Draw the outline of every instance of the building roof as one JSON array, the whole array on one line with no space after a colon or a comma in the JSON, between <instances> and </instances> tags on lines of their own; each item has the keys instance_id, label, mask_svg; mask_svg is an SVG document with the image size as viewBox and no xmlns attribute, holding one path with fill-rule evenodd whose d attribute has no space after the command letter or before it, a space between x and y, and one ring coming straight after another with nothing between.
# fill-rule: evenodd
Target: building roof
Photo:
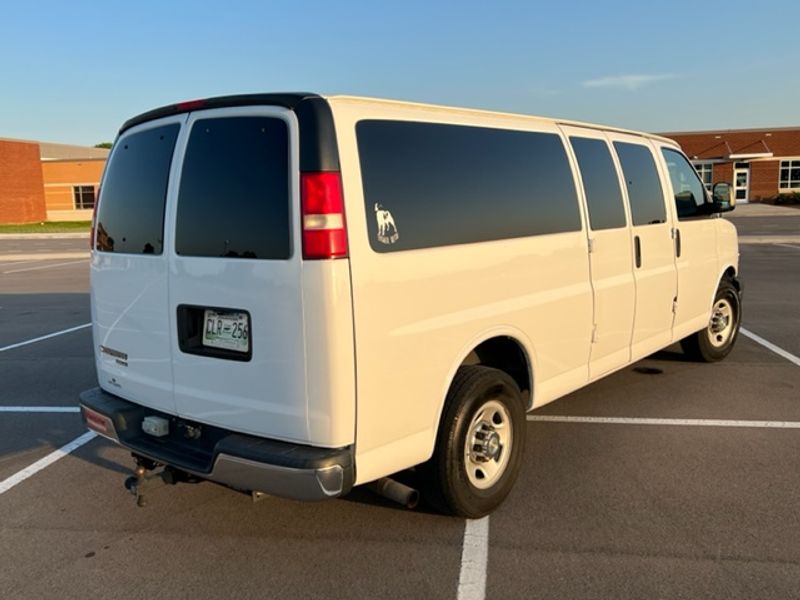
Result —
<instances>
[{"instance_id":1,"label":"building roof","mask_svg":"<svg viewBox=\"0 0 800 600\"><path fill-rule=\"evenodd\" d=\"M108 157L109 149L59 143L43 142L32 140L5 138L0 137L0 141L35 144L38 145L40 150L40 160L45 161L70 160L104 160Z\"/></svg>"},{"instance_id":2,"label":"building roof","mask_svg":"<svg viewBox=\"0 0 800 600\"><path fill-rule=\"evenodd\" d=\"M660 134L678 142L689 157L696 160L729 160L763 158L793 157L800 156L800 127L784 127L780 128L728 130L666 133Z\"/></svg>"},{"instance_id":3,"label":"building roof","mask_svg":"<svg viewBox=\"0 0 800 600\"><path fill-rule=\"evenodd\" d=\"M110 151L108 149L64 144L59 143L39 142L41 159L44 160L71 160L106 159Z\"/></svg>"}]
</instances>

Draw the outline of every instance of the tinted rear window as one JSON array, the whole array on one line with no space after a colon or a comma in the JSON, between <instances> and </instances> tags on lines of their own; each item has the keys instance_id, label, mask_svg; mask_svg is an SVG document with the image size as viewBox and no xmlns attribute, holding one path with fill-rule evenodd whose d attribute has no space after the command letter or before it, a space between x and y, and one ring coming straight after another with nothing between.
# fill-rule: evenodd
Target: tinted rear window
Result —
<instances>
[{"instance_id":1,"label":"tinted rear window","mask_svg":"<svg viewBox=\"0 0 800 600\"><path fill-rule=\"evenodd\" d=\"M175 143L180 128L179 124L170 124L129 135L119 140L115 147L104 178L97 218L97 230L96 247L99 251L140 254L161 254L163 247L163 233L164 213L168 176Z\"/></svg>"},{"instance_id":2,"label":"tinted rear window","mask_svg":"<svg viewBox=\"0 0 800 600\"><path fill-rule=\"evenodd\" d=\"M289 171L288 130L284 120L270 117L231 117L197 120L192 127L183 164L178 202L176 233L176 253L189 256L276 259L287 259L290 255Z\"/></svg>"},{"instance_id":3,"label":"tinted rear window","mask_svg":"<svg viewBox=\"0 0 800 600\"><path fill-rule=\"evenodd\" d=\"M623 200L616 168L613 163L609 147L604 140L572 137L570 141L578 161L588 206L591 228L597 230L625 227L626 223Z\"/></svg>"},{"instance_id":4,"label":"tinted rear window","mask_svg":"<svg viewBox=\"0 0 800 600\"><path fill-rule=\"evenodd\" d=\"M627 187L633 225L644 225L662 223L666 222L666 213L662 189L652 153L647 147L637 144L614 142L614 146L619 157Z\"/></svg>"},{"instance_id":5,"label":"tinted rear window","mask_svg":"<svg viewBox=\"0 0 800 600\"><path fill-rule=\"evenodd\" d=\"M371 247L381 252L476 242L579 230L581 224L574 183L562 140L555 134L412 122L361 121L356 128Z\"/></svg>"}]
</instances>

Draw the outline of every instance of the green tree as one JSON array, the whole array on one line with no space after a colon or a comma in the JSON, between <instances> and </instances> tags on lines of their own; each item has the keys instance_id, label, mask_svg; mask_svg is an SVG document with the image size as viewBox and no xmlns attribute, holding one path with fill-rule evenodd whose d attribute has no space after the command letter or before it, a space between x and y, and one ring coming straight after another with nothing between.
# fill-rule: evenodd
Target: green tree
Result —
<instances>
[{"instance_id":1,"label":"green tree","mask_svg":"<svg viewBox=\"0 0 800 600\"><path fill-rule=\"evenodd\" d=\"M94 148L100 148L109 149L113 146L111 142L103 142L101 143L95 144Z\"/></svg>"}]
</instances>

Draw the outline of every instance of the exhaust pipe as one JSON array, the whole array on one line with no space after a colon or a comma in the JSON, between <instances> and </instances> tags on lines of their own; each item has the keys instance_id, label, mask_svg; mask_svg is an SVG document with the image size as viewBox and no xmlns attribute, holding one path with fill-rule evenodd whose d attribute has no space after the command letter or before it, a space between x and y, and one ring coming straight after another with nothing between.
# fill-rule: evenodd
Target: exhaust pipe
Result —
<instances>
[{"instance_id":1,"label":"exhaust pipe","mask_svg":"<svg viewBox=\"0 0 800 600\"><path fill-rule=\"evenodd\" d=\"M420 496L417 490L405 485L390 478L384 477L368 484L367 488L384 497L405 506L407 509L414 509L418 505Z\"/></svg>"}]
</instances>

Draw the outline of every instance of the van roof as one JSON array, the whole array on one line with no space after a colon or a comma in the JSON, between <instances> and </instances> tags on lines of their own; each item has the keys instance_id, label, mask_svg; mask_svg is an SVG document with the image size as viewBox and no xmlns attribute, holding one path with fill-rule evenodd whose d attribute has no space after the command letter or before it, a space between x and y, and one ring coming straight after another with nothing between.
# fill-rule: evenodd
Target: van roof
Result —
<instances>
[{"instance_id":1,"label":"van roof","mask_svg":"<svg viewBox=\"0 0 800 600\"><path fill-rule=\"evenodd\" d=\"M377 104L402 108L414 108L474 116L490 116L539 121L569 126L582 127L628 134L654 139L677 147L675 140L658 135L645 132L585 122L523 114L404 101L345 95L324 95L308 92L282 92L280 93L245 94L215 97L188 101L164 106L142 113L126 121L120 129L119 133L144 122L201 108L214 108L266 104L294 109L303 100L314 98L322 98L337 103Z\"/></svg>"},{"instance_id":2,"label":"van roof","mask_svg":"<svg viewBox=\"0 0 800 600\"><path fill-rule=\"evenodd\" d=\"M322 96L327 100L335 102L378 104L398 107L417 108L428 110L438 110L452 114L460 114L474 116L490 116L531 120L568 126L581 127L599 130L610 131L655 139L671 145L677 145L675 140L656 134L600 124L520 113L513 113L501 111L494 111L483 109L457 107L446 105L442 105L368 97L344 95Z\"/></svg>"}]
</instances>

